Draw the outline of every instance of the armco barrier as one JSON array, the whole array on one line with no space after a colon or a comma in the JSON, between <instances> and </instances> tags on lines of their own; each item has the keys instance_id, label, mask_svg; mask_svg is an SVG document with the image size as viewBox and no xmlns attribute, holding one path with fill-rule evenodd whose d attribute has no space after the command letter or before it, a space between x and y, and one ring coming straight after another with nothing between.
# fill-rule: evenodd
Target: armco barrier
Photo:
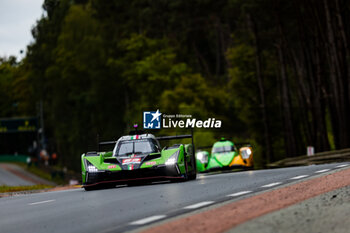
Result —
<instances>
[{"instance_id":1,"label":"armco barrier","mask_svg":"<svg viewBox=\"0 0 350 233\"><path fill-rule=\"evenodd\" d=\"M27 159L30 157L26 155L0 155L0 162L20 162L27 163Z\"/></svg>"},{"instance_id":2,"label":"armco barrier","mask_svg":"<svg viewBox=\"0 0 350 233\"><path fill-rule=\"evenodd\" d=\"M329 151L317 153L311 156L305 156L307 155L295 157L285 159L272 163L267 166L270 168L284 167L293 166L298 166L316 164L321 164L333 162L337 162L350 161L350 148L346 149L332 151Z\"/></svg>"}]
</instances>

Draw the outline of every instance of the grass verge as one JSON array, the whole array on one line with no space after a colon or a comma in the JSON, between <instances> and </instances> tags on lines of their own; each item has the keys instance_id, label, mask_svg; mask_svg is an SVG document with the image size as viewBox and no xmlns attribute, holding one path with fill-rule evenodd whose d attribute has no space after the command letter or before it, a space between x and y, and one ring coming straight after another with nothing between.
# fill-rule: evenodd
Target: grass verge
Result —
<instances>
[{"instance_id":1,"label":"grass verge","mask_svg":"<svg viewBox=\"0 0 350 233\"><path fill-rule=\"evenodd\" d=\"M41 167L36 166L33 164L29 167L28 168L27 164L21 163L15 163L20 166L24 169L32 173L37 176L60 185L66 184L66 183L63 178L57 175L58 176L53 176L52 170L51 173L47 168L46 170L39 168Z\"/></svg>"}]
</instances>

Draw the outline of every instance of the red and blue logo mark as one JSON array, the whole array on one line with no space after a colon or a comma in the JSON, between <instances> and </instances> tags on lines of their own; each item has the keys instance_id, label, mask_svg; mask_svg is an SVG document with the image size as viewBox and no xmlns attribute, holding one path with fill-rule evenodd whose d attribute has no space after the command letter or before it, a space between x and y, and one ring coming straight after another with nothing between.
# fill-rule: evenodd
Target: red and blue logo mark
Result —
<instances>
[{"instance_id":1,"label":"red and blue logo mark","mask_svg":"<svg viewBox=\"0 0 350 233\"><path fill-rule=\"evenodd\" d=\"M160 129L161 127L161 114L163 114L159 112L159 108L157 111L147 111L143 112L143 128L146 129Z\"/></svg>"}]
</instances>

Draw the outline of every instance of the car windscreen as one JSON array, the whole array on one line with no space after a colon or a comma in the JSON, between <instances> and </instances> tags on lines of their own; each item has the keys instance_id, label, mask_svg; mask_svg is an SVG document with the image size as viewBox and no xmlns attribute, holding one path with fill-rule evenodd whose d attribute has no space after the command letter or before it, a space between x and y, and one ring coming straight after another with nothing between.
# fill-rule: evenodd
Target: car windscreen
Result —
<instances>
[{"instance_id":1,"label":"car windscreen","mask_svg":"<svg viewBox=\"0 0 350 233\"><path fill-rule=\"evenodd\" d=\"M229 146L225 146L215 147L212 149L212 153L222 153L231 152L235 151L235 150L234 146L230 145Z\"/></svg>"},{"instance_id":2,"label":"car windscreen","mask_svg":"<svg viewBox=\"0 0 350 233\"><path fill-rule=\"evenodd\" d=\"M132 140L128 141L125 141L120 143L118 146L116 153L117 156L121 156L133 154L141 154L152 153L157 152L157 149L153 143L149 140Z\"/></svg>"}]
</instances>

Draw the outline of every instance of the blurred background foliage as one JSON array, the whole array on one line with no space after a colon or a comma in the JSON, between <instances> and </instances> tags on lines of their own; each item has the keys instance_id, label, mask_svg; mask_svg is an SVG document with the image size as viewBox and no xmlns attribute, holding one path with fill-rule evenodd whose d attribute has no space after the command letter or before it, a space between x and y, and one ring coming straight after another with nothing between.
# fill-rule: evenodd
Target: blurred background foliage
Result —
<instances>
[{"instance_id":1,"label":"blurred background foliage","mask_svg":"<svg viewBox=\"0 0 350 233\"><path fill-rule=\"evenodd\" d=\"M189 114L204 120L210 116L223 121L221 130L196 130L196 146L205 146L224 136L237 142L250 141L255 147L256 167L263 167L266 163L280 159L305 154L305 147L312 144L317 152L350 147L350 97L349 2L345 0L284 1L280 0L171 0L108 0L44 0L43 5L46 14L32 28L34 40L27 48L26 56L20 62L14 57L0 58L0 117L38 116L38 103L43 102L46 136L59 155L60 163L78 170L80 155L95 145L97 133L102 140L117 138L127 132L135 121L142 125L142 111L160 109L162 113L174 114L178 113ZM163 129L158 134L169 134L173 132Z\"/></svg>"}]
</instances>

